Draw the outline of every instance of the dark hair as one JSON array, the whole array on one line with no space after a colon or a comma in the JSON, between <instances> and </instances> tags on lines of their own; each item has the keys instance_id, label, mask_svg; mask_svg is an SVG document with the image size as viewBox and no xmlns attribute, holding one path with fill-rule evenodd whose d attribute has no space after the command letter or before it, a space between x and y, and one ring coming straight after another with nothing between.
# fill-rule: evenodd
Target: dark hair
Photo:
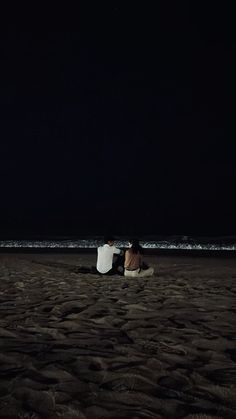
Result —
<instances>
[{"instance_id":1,"label":"dark hair","mask_svg":"<svg viewBox=\"0 0 236 419\"><path fill-rule=\"evenodd\" d=\"M104 244L106 244L110 241L113 241L114 243L115 240L113 236L109 235L108 235L104 237Z\"/></svg>"},{"instance_id":2,"label":"dark hair","mask_svg":"<svg viewBox=\"0 0 236 419\"><path fill-rule=\"evenodd\" d=\"M133 253L138 254L136 253L141 253L142 255L143 251L142 247L139 243L139 240L135 238L131 238L133 239L129 239L129 241L132 245L131 248Z\"/></svg>"}]
</instances>

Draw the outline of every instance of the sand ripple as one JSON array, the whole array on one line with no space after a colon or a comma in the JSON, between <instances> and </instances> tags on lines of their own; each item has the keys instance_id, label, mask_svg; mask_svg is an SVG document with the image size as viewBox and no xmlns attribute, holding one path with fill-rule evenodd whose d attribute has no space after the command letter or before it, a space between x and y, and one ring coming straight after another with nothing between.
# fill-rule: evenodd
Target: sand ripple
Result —
<instances>
[{"instance_id":1,"label":"sand ripple","mask_svg":"<svg viewBox=\"0 0 236 419\"><path fill-rule=\"evenodd\" d=\"M123 277L105 277L97 275L89 268L96 261L93 255L1 255L0 284L0 418L9 419L29 418L74 419L131 418L135 419L182 418L191 419L236 418L236 343L235 336L236 314L236 262L230 259L150 258L158 274L152 278L127 279Z\"/></svg>"}]
</instances>

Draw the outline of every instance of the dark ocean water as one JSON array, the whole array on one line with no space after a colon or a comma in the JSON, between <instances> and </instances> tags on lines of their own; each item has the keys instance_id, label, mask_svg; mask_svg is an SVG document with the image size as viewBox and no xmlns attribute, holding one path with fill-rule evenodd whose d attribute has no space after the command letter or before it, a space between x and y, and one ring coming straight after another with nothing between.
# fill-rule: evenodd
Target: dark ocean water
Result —
<instances>
[{"instance_id":1,"label":"dark ocean water","mask_svg":"<svg viewBox=\"0 0 236 419\"><path fill-rule=\"evenodd\" d=\"M152 237L144 237L140 239L140 243L143 247L148 249L185 250L229 251L230 252L236 250L236 237L232 236L222 237L200 237L178 236L159 237L157 236ZM103 243L103 238L99 237L75 238L65 237L63 238L58 238L14 240L0 240L0 248L5 249L53 249L92 249L97 247ZM128 243L128 239L123 237L118 237L115 243L116 247L127 247Z\"/></svg>"}]
</instances>

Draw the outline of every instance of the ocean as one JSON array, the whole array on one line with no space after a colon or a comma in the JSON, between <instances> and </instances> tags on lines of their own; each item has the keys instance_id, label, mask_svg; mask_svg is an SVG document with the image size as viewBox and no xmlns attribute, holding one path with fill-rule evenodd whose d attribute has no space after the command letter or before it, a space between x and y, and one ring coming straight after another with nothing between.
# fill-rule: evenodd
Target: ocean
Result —
<instances>
[{"instance_id":1,"label":"ocean","mask_svg":"<svg viewBox=\"0 0 236 419\"><path fill-rule=\"evenodd\" d=\"M176 250L184 250L227 251L231 252L236 250L236 236L212 237L201 237L179 236L148 236L140 238L140 243L145 249ZM10 240L0 240L0 249L20 249L42 249L56 249L92 249L96 248L103 243L103 239L100 235L95 237L73 238L69 237L57 238L38 239ZM122 237L117 237L115 244L118 247L128 247L128 238Z\"/></svg>"}]
</instances>

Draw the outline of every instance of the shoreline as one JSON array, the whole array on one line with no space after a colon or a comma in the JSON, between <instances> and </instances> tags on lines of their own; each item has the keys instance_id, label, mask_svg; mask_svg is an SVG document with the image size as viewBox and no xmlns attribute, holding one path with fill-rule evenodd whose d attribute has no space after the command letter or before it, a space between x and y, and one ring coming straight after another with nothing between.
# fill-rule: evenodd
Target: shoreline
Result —
<instances>
[{"instance_id":1,"label":"shoreline","mask_svg":"<svg viewBox=\"0 0 236 419\"><path fill-rule=\"evenodd\" d=\"M218 257L223 258L236 258L236 250L215 250L193 249L158 249L144 248L144 254L148 256L148 255L174 257L178 256L195 257L214 258ZM0 253L3 254L44 254L42 253L49 254L96 254L98 248L27 248L23 247L19 248L6 248L0 248Z\"/></svg>"}]
</instances>

